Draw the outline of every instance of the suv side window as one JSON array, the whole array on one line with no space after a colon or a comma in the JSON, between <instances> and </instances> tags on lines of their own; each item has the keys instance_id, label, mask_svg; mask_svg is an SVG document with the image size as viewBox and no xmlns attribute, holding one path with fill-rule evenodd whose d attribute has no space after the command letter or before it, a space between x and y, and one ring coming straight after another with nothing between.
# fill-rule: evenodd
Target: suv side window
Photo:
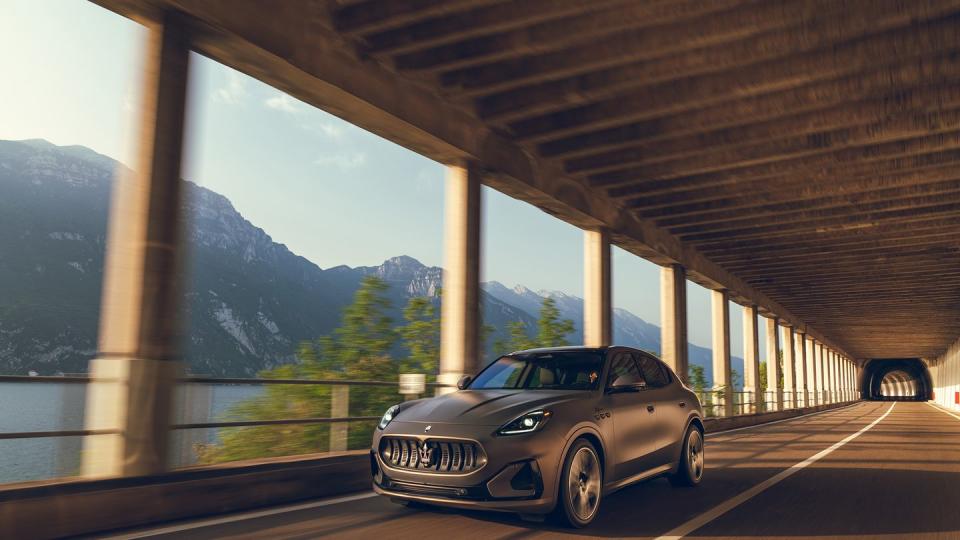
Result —
<instances>
[{"instance_id":1,"label":"suv side window","mask_svg":"<svg viewBox=\"0 0 960 540\"><path fill-rule=\"evenodd\" d=\"M644 382L644 378L632 354L624 352L615 354L610 367L607 385L612 386L619 378L622 383L627 382L630 384L638 384Z\"/></svg>"},{"instance_id":2,"label":"suv side window","mask_svg":"<svg viewBox=\"0 0 960 540\"><path fill-rule=\"evenodd\" d=\"M659 361L645 354L638 354L638 361L642 374L648 386L656 388L667 386L670 380L662 368Z\"/></svg>"}]
</instances>

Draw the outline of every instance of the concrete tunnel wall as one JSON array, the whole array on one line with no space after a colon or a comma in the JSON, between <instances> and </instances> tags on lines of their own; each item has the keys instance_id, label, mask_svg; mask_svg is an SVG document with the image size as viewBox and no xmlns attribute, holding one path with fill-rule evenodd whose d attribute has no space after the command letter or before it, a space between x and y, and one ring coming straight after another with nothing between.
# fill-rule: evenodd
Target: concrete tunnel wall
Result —
<instances>
[{"instance_id":1,"label":"concrete tunnel wall","mask_svg":"<svg viewBox=\"0 0 960 540\"><path fill-rule=\"evenodd\" d=\"M960 377L960 338L948 348L945 353L932 361L929 369L932 375L934 390L933 401L942 406L953 410L960 411Z\"/></svg>"}]
</instances>

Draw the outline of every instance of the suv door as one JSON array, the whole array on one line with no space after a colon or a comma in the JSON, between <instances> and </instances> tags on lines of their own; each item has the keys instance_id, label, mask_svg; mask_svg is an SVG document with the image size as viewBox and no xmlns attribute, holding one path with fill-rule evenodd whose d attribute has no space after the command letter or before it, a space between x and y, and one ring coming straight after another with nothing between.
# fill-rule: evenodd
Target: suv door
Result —
<instances>
[{"instance_id":1,"label":"suv door","mask_svg":"<svg viewBox=\"0 0 960 540\"><path fill-rule=\"evenodd\" d=\"M617 351L612 357L605 386L604 405L611 413L614 427L615 459L614 475L616 480L622 480L644 472L653 466L651 460L655 447L651 434L655 429L655 406L647 400L646 385L633 353L629 351Z\"/></svg>"},{"instance_id":2,"label":"suv door","mask_svg":"<svg viewBox=\"0 0 960 540\"><path fill-rule=\"evenodd\" d=\"M677 402L677 392L673 387L670 375L660 361L647 353L637 352L637 359L638 365L646 383L645 394L648 402L655 407L654 424L649 435L652 445L651 468L674 461L676 457L674 454L675 444L679 436L678 432L684 428L685 416L681 420L679 412L682 410Z\"/></svg>"}]
</instances>

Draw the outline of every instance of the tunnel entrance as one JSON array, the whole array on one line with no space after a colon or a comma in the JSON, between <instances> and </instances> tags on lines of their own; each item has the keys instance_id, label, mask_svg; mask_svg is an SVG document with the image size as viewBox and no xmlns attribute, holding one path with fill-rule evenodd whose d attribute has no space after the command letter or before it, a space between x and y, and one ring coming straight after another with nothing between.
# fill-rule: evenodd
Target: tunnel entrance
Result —
<instances>
[{"instance_id":1,"label":"tunnel entrance","mask_svg":"<svg viewBox=\"0 0 960 540\"><path fill-rule=\"evenodd\" d=\"M864 368L862 384L865 399L891 401L924 401L932 399L933 386L931 377L923 361L916 359L874 359L867 362Z\"/></svg>"}]
</instances>

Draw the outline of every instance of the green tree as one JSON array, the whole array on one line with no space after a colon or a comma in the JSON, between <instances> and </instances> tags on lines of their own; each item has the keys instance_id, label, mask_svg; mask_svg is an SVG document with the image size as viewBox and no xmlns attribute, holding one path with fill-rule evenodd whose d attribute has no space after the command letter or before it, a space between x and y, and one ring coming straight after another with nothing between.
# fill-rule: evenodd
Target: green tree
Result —
<instances>
[{"instance_id":1,"label":"green tree","mask_svg":"<svg viewBox=\"0 0 960 540\"><path fill-rule=\"evenodd\" d=\"M529 349L536 347L536 341L529 336L526 324L521 321L513 321L507 324L507 328L508 338L504 340L497 340L494 347L496 355L501 355L509 353L513 351Z\"/></svg>"},{"instance_id":2,"label":"green tree","mask_svg":"<svg viewBox=\"0 0 960 540\"><path fill-rule=\"evenodd\" d=\"M410 299L403 313L406 324L397 330L408 353L407 358L400 360L400 371L406 373L412 372L426 374L429 378L433 379L438 369L438 364L440 344L440 320L435 305L429 297L415 297Z\"/></svg>"},{"instance_id":3,"label":"green tree","mask_svg":"<svg viewBox=\"0 0 960 540\"><path fill-rule=\"evenodd\" d=\"M760 384L761 392L766 392L767 388L767 366L766 362L759 362L758 376Z\"/></svg>"},{"instance_id":4,"label":"green tree","mask_svg":"<svg viewBox=\"0 0 960 540\"><path fill-rule=\"evenodd\" d=\"M508 339L497 341L495 348L498 354L504 354L515 351L541 347L553 347L570 345L566 337L575 331L575 326L572 320L560 318L560 312L554 299L548 297L543 300L537 324L538 333L534 338L529 335L527 325L521 321L515 321L507 324Z\"/></svg>"},{"instance_id":5,"label":"green tree","mask_svg":"<svg viewBox=\"0 0 960 540\"><path fill-rule=\"evenodd\" d=\"M689 367L689 384L697 393L702 392L707 385L707 380L706 380L704 367L699 365L691 364Z\"/></svg>"},{"instance_id":6,"label":"green tree","mask_svg":"<svg viewBox=\"0 0 960 540\"><path fill-rule=\"evenodd\" d=\"M397 378L398 366L388 353L397 343L400 332L393 328L393 320L387 315L391 305L385 294L388 288L387 283L370 275L362 281L352 304L344 309L340 326L329 335L312 342L301 343L297 353L297 362L261 372L259 377L277 379L370 380L393 381ZM219 444L201 445L197 450L200 461L206 463L324 451L329 447L329 424L292 424L287 425L226 428L221 431ZM256 420L329 417L331 413L331 387L324 385L267 385L263 395L243 401L229 409L225 416L225 420ZM353 387L350 392L349 416L376 416L397 400L396 390L392 388L370 387ZM369 421L349 425L348 448L363 448L369 444L374 426ZM418 352L418 362L430 355L425 336L430 334L424 325L414 324L415 328L407 333ZM415 324L430 318L430 312L417 301L408 311Z\"/></svg>"},{"instance_id":7,"label":"green tree","mask_svg":"<svg viewBox=\"0 0 960 540\"><path fill-rule=\"evenodd\" d=\"M570 345L565 337L574 332L575 328L573 321L568 319L564 320L560 318L560 312L556 305L556 301L552 298L546 297L543 301L538 322L539 333L537 337L537 346L542 347L556 347Z\"/></svg>"}]
</instances>

